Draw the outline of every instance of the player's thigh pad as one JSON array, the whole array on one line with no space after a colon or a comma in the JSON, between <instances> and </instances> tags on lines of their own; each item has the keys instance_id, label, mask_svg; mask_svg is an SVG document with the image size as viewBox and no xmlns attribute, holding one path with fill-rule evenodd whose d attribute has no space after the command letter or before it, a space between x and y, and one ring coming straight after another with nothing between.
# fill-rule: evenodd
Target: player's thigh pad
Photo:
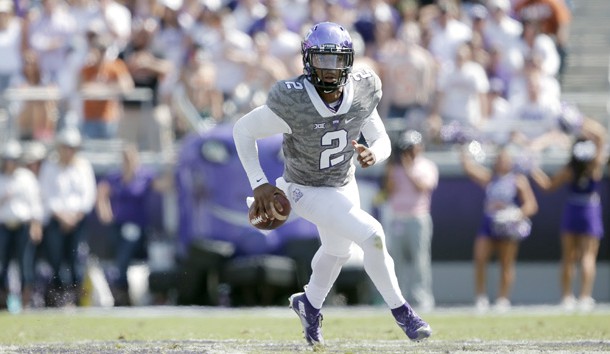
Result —
<instances>
[{"instance_id":1,"label":"player's thigh pad","mask_svg":"<svg viewBox=\"0 0 610 354\"><path fill-rule=\"evenodd\" d=\"M327 241L332 243L331 239L340 238L355 242L360 243L376 233L382 233L381 225L375 218L360 208L358 190L355 181L343 187L338 188L332 187L316 187L306 186L285 182L281 177L277 182L278 187L285 191L290 200L293 210L300 216L316 225L320 233L321 240L324 245ZM348 247L351 242L344 242Z\"/></svg>"}]
</instances>

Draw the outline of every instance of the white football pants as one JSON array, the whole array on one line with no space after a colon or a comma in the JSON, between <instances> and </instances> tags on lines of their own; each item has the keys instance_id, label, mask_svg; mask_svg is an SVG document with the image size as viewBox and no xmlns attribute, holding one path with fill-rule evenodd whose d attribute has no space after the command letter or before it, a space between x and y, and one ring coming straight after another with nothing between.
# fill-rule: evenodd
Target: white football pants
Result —
<instances>
[{"instance_id":1,"label":"white football pants","mask_svg":"<svg viewBox=\"0 0 610 354\"><path fill-rule=\"evenodd\" d=\"M350 248L353 242L360 246L363 252L365 270L389 307L393 309L404 304L405 300L400 290L394 268L394 263L387 250L384 233L380 223L372 216L360 208L359 193L355 180L342 187L316 187L306 186L286 182L281 176L276 182L277 187L283 190L290 200L293 212L316 225L321 241L321 246L312 260L312 274L306 289L306 296L314 307L321 308L324 301L339 274L341 268L350 257Z\"/></svg>"}]
</instances>

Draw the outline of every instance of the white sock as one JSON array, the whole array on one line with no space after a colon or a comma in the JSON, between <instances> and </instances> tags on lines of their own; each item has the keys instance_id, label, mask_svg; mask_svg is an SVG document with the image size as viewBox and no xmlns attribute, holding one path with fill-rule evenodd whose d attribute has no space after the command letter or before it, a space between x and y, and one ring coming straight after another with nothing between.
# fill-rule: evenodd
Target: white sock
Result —
<instances>
[{"instance_id":1,"label":"white sock","mask_svg":"<svg viewBox=\"0 0 610 354\"><path fill-rule=\"evenodd\" d=\"M320 309L338 276L342 267L349 258L349 256L341 257L334 256L326 253L320 248L314 256L311 263L312 267L312 274L305 291L308 300L314 308Z\"/></svg>"},{"instance_id":2,"label":"white sock","mask_svg":"<svg viewBox=\"0 0 610 354\"><path fill-rule=\"evenodd\" d=\"M364 266L365 270L379 292L390 309L396 308L404 304L406 301L400 290L395 272L393 260L387 251L384 234L377 234L372 236L360 244L363 251L364 261Z\"/></svg>"}]
</instances>

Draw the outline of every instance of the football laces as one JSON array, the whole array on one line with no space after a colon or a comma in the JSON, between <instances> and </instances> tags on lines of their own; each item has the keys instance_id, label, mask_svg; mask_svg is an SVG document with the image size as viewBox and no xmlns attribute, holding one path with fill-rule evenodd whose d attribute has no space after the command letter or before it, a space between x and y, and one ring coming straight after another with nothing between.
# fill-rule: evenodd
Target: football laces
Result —
<instances>
[{"instance_id":1,"label":"football laces","mask_svg":"<svg viewBox=\"0 0 610 354\"><path fill-rule=\"evenodd\" d=\"M260 215L256 217L250 220L250 221L253 225L257 225L263 222L263 217Z\"/></svg>"}]
</instances>

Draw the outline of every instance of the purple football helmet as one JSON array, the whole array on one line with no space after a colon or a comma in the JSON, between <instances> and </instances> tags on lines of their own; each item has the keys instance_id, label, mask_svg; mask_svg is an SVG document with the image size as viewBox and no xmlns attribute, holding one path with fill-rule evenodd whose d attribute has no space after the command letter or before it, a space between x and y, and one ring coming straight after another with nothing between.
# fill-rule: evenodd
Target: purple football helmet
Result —
<instances>
[{"instance_id":1,"label":"purple football helmet","mask_svg":"<svg viewBox=\"0 0 610 354\"><path fill-rule=\"evenodd\" d=\"M329 22L323 22L313 26L311 30L306 35L302 43L302 56L304 68L304 72L310 82L315 86L322 89L326 92L332 92L345 85L353 64L354 51L351 37L345 28L335 23Z\"/></svg>"}]
</instances>

